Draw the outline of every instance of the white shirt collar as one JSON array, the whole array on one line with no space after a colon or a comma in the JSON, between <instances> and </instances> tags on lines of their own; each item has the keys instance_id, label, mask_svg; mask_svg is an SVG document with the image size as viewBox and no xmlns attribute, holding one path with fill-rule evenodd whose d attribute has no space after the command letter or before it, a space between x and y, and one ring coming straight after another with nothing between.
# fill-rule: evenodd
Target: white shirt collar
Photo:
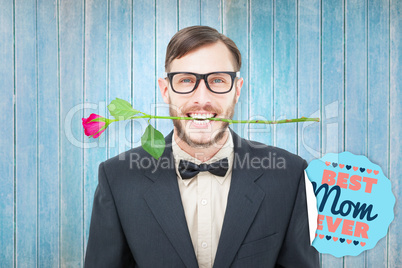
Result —
<instances>
[{"instance_id":1,"label":"white shirt collar","mask_svg":"<svg viewBox=\"0 0 402 268\"><path fill-rule=\"evenodd\" d=\"M229 164L229 168L227 173L224 177L216 176L211 174L221 185L231 173L233 163L234 153L233 142L233 138L231 133L229 129L227 129L229 135L224 145L220 149L212 158L204 163L209 164L218 161L223 158L228 157ZM199 159L193 157L179 147L175 140L174 134L172 140L172 151L175 161L175 167L177 176L180 177L181 181L187 186L195 177L190 179L182 180L178 171L178 166L181 159L185 160L190 161L198 165L202 163Z\"/></svg>"}]
</instances>

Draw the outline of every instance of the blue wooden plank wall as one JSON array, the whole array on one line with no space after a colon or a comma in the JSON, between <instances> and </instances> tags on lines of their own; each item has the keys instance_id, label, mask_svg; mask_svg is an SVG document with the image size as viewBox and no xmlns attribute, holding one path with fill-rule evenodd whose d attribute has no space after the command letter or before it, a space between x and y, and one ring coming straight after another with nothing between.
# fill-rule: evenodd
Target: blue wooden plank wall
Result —
<instances>
[{"instance_id":1,"label":"blue wooden plank wall","mask_svg":"<svg viewBox=\"0 0 402 268\"><path fill-rule=\"evenodd\" d=\"M237 125L232 127L242 136L278 146L300 155L309 161L330 152L348 151L365 155L380 166L391 181L396 199L402 201L401 166L402 153L402 0L284 0L280 1L252 0L158 0L85 0L75 1L53 0L0 0L0 120L2 124L0 133L0 267L82 267L88 235L93 196L97 183L97 169L100 162L138 144L147 121L124 122L110 126L108 131L97 140L89 139L83 135L81 120L92 112L107 115L107 104L116 97L126 99L141 111L162 115L169 114L157 87L156 79L163 76L165 49L171 37L178 30L191 25L209 25L231 37L240 48L243 58L242 76L245 82L235 117L239 119L279 119L306 116L322 118L320 123L291 124L271 126ZM394 219L387 234L374 248L354 257L337 258L326 254L321 255L321 267L402 267L402 205L397 200ZM165 135L173 128L170 121L154 122Z\"/></svg>"}]
</instances>

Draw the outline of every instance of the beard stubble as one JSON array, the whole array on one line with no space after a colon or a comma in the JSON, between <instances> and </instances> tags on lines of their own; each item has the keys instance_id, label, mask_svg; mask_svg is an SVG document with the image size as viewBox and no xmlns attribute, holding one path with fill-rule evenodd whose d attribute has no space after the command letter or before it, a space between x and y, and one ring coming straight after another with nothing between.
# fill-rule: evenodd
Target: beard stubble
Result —
<instances>
[{"instance_id":1,"label":"beard stubble","mask_svg":"<svg viewBox=\"0 0 402 268\"><path fill-rule=\"evenodd\" d=\"M186 120L173 120L174 127L176 128L178 137L190 146L196 148L208 148L216 144L221 141L229 125L228 122L217 121L213 121L213 123L221 123L221 127L216 131L211 133L212 138L207 142L192 140L190 136L185 129L185 123L180 121L188 121ZM235 95L231 104L228 108L225 118L232 119L234 115L234 110L236 102L236 95ZM198 106L193 106L186 110L202 110L216 113L216 110L210 105L202 107ZM179 117L177 110L170 105L169 108L169 112L170 116L175 117ZM186 112L182 114L186 117ZM217 133L214 135L215 132Z\"/></svg>"}]
</instances>

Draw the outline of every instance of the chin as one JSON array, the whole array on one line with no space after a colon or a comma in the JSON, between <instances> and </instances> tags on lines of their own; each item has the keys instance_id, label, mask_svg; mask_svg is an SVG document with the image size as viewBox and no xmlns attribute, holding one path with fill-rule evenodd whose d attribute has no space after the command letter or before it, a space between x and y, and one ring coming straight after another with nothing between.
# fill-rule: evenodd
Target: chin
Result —
<instances>
[{"instance_id":1,"label":"chin","mask_svg":"<svg viewBox=\"0 0 402 268\"><path fill-rule=\"evenodd\" d=\"M205 132L207 131L201 131L197 133L195 132L190 133L186 133L183 135L183 139L189 146L197 148L207 148L215 146L218 144L222 145L222 140L224 136L226 128L223 132L221 128L216 130L212 131Z\"/></svg>"},{"instance_id":2,"label":"chin","mask_svg":"<svg viewBox=\"0 0 402 268\"><path fill-rule=\"evenodd\" d=\"M194 134L192 136L187 139L190 143L192 143L194 147L208 147L215 141L209 137L204 137L204 135Z\"/></svg>"}]
</instances>

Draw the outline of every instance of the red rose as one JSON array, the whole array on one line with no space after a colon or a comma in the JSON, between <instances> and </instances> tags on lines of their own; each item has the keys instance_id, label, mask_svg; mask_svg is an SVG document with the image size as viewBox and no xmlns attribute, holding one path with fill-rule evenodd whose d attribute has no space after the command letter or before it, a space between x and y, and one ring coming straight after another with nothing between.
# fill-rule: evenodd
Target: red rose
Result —
<instances>
[{"instance_id":1,"label":"red rose","mask_svg":"<svg viewBox=\"0 0 402 268\"><path fill-rule=\"evenodd\" d=\"M82 118L82 123L84 128L85 134L86 135L95 138L99 137L105 130L107 128L108 124L108 119L105 118L99 115L93 113L87 118ZM100 121L91 121L97 118L101 118Z\"/></svg>"}]
</instances>

